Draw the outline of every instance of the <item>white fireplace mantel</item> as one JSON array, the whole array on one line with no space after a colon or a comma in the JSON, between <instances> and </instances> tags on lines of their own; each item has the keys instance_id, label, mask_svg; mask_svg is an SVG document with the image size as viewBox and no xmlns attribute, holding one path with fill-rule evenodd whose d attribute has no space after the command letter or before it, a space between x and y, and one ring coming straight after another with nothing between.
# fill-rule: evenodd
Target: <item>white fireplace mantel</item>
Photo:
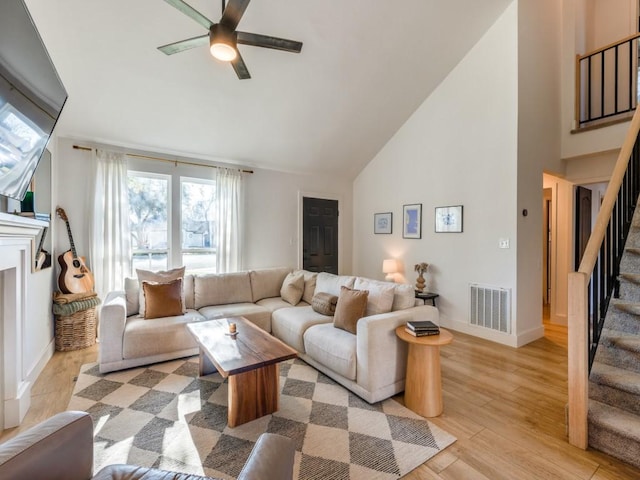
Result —
<instances>
[{"instance_id":1,"label":"white fireplace mantel","mask_svg":"<svg viewBox=\"0 0 640 480\"><path fill-rule=\"evenodd\" d=\"M24 217L17 215L0 212L0 236L9 236L32 237L34 238L39 234L43 227L48 227L48 222L32 219L34 218Z\"/></svg>"},{"instance_id":2,"label":"white fireplace mantel","mask_svg":"<svg viewBox=\"0 0 640 480\"><path fill-rule=\"evenodd\" d=\"M20 424L29 407L31 384L26 371L23 352L29 284L32 271L35 239L49 223L29 218L0 212L0 320L2 355L0 362L3 371L0 392L3 403L1 408L4 428L16 426Z\"/></svg>"}]
</instances>

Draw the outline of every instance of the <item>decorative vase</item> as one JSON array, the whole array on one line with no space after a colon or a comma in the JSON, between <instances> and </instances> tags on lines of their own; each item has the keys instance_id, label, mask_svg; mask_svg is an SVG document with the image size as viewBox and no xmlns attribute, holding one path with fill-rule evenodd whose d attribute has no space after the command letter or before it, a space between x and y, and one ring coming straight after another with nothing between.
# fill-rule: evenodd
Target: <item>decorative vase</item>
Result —
<instances>
[{"instance_id":1,"label":"decorative vase","mask_svg":"<svg viewBox=\"0 0 640 480\"><path fill-rule=\"evenodd\" d=\"M415 288L416 290L421 292L424 290L426 282L425 283L425 279L423 276L422 272L420 272L417 278Z\"/></svg>"}]
</instances>

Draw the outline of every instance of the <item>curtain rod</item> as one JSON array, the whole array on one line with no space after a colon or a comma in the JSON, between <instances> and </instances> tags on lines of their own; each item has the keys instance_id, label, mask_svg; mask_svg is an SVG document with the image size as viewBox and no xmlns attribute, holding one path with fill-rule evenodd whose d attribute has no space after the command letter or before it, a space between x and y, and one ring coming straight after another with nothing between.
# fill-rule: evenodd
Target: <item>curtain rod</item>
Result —
<instances>
[{"instance_id":1,"label":"curtain rod","mask_svg":"<svg viewBox=\"0 0 640 480\"><path fill-rule=\"evenodd\" d=\"M211 168L225 168L214 165L205 164L194 162L190 162L178 160L172 160L164 158L130 153L126 153L127 156L139 158L144 159L148 159L156 161L161 161L175 164L177 167L178 163L182 165L199 166ZM86 147L77 145L73 145L73 149L88 151L92 151L95 150L91 147ZM241 169L237 169L243 173L253 174L255 172L253 170Z\"/></svg>"}]
</instances>

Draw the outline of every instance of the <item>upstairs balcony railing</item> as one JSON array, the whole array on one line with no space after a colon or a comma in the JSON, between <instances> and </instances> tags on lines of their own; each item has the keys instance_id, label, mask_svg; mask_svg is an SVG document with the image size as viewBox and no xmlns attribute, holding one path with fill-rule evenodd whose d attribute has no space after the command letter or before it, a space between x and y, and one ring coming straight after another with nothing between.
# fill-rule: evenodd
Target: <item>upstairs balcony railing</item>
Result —
<instances>
[{"instance_id":1,"label":"upstairs balcony railing","mask_svg":"<svg viewBox=\"0 0 640 480\"><path fill-rule=\"evenodd\" d=\"M640 108L635 113L620 152L593 229L577 272L569 273L568 336L568 392L569 441L572 445L585 449L588 445L588 381L589 373L597 348L605 317L611 298L617 294L619 267L640 191Z\"/></svg>"},{"instance_id":2,"label":"upstairs balcony railing","mask_svg":"<svg viewBox=\"0 0 640 480\"><path fill-rule=\"evenodd\" d=\"M639 33L581 56L577 56L576 67L576 123L580 129L607 120L617 120L635 109L638 102L638 81Z\"/></svg>"}]
</instances>

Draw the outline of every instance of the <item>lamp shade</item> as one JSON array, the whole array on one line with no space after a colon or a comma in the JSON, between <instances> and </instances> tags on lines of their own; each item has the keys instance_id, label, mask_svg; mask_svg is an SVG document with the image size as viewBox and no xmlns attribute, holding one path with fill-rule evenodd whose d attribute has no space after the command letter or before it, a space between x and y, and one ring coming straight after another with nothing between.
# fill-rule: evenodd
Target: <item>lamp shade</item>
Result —
<instances>
[{"instance_id":1,"label":"lamp shade","mask_svg":"<svg viewBox=\"0 0 640 480\"><path fill-rule=\"evenodd\" d=\"M383 262L383 273L387 274L384 280L390 281L394 281L394 274L399 271L398 261L395 259L384 259Z\"/></svg>"},{"instance_id":2,"label":"lamp shade","mask_svg":"<svg viewBox=\"0 0 640 480\"><path fill-rule=\"evenodd\" d=\"M210 51L212 55L219 60L224 61L233 61L237 56L237 52L236 48L237 44L237 32L229 30L220 24L214 24L211 28L209 33L210 41Z\"/></svg>"},{"instance_id":3,"label":"lamp shade","mask_svg":"<svg viewBox=\"0 0 640 480\"><path fill-rule=\"evenodd\" d=\"M398 264L396 259L385 259L383 262L383 273L397 273L398 269Z\"/></svg>"}]
</instances>

